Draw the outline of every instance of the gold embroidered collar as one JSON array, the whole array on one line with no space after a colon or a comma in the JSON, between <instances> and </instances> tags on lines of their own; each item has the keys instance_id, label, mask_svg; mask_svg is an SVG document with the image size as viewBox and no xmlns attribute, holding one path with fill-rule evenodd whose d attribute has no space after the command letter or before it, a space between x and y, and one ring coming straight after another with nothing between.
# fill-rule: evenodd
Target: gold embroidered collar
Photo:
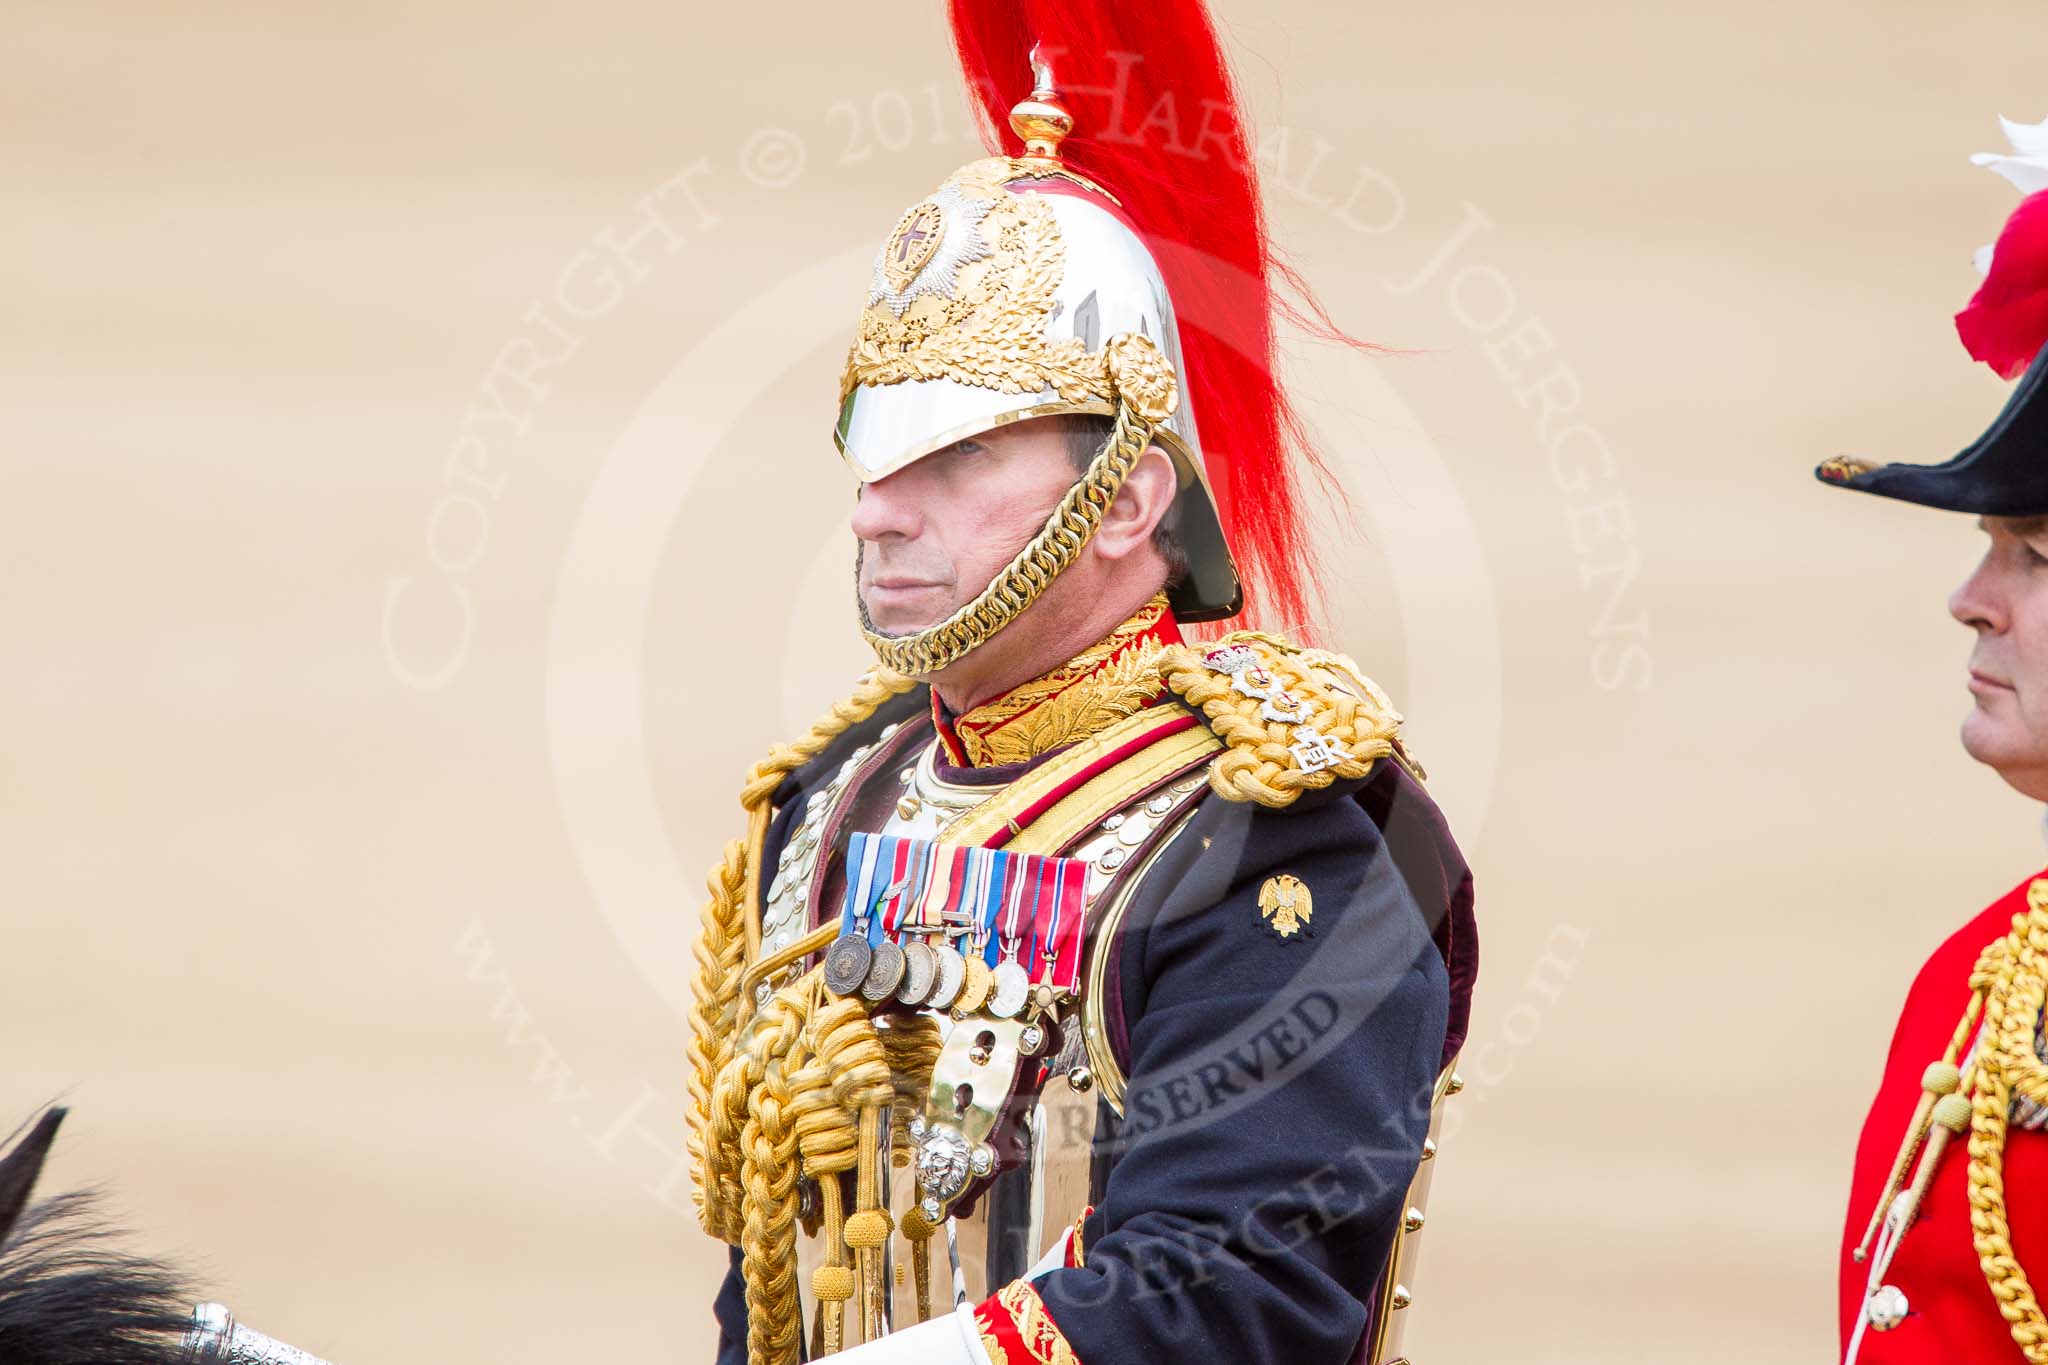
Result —
<instances>
[{"instance_id":1,"label":"gold embroidered collar","mask_svg":"<svg viewBox=\"0 0 2048 1365\"><path fill-rule=\"evenodd\" d=\"M1155 665L1162 649L1182 639L1162 592L1108 635L1066 663L960 715L949 717L933 694L935 725L955 765L985 767L1024 762L1078 741L1142 709L1161 695L1164 686Z\"/></svg>"}]
</instances>

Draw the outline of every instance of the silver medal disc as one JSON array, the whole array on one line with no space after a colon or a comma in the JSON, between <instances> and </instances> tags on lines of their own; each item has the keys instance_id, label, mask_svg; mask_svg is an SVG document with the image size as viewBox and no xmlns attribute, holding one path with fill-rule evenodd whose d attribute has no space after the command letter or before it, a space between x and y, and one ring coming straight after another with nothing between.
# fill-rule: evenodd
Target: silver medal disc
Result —
<instances>
[{"instance_id":1,"label":"silver medal disc","mask_svg":"<svg viewBox=\"0 0 2048 1365\"><path fill-rule=\"evenodd\" d=\"M843 934L828 949L825 959L825 985L835 994L842 997L851 995L861 987L874 953L866 938L856 931Z\"/></svg>"},{"instance_id":2,"label":"silver medal disc","mask_svg":"<svg viewBox=\"0 0 2048 1365\"><path fill-rule=\"evenodd\" d=\"M936 960L930 947L921 941L913 940L903 946L905 969L903 978L895 993L895 997L899 1002L912 1005L922 1004L928 997L936 977Z\"/></svg>"},{"instance_id":3,"label":"silver medal disc","mask_svg":"<svg viewBox=\"0 0 2048 1365\"><path fill-rule=\"evenodd\" d=\"M961 953L949 945L942 943L932 949L936 964L934 985L925 1002L928 1007L943 1010L950 1007L959 994L965 978L966 962Z\"/></svg>"},{"instance_id":4,"label":"silver medal disc","mask_svg":"<svg viewBox=\"0 0 2048 1365\"><path fill-rule=\"evenodd\" d=\"M1004 959L994 970L994 983L987 1011L998 1018L1011 1018L1018 1014L1027 1001L1029 994L1029 979L1024 969L1012 959Z\"/></svg>"},{"instance_id":5,"label":"silver medal disc","mask_svg":"<svg viewBox=\"0 0 2048 1365\"><path fill-rule=\"evenodd\" d=\"M885 940L873 951L873 957L860 990L863 997L870 1002L880 1002L890 997L902 979L905 968L905 957L902 949L892 941Z\"/></svg>"}]
</instances>

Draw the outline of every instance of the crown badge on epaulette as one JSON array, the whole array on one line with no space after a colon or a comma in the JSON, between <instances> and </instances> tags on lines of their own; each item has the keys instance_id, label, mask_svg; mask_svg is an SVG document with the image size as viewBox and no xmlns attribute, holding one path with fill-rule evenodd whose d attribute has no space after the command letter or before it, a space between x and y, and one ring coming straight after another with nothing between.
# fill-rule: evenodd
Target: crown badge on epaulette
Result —
<instances>
[{"instance_id":1,"label":"crown badge on epaulette","mask_svg":"<svg viewBox=\"0 0 2048 1365\"><path fill-rule=\"evenodd\" d=\"M1259 714L1263 720L1295 726L1289 750L1301 772L1312 773L1333 767L1352 756L1340 739L1322 733L1312 722L1312 709L1302 697L1287 689L1275 675L1267 669L1257 652L1239 644L1210 651L1203 659L1209 668L1230 678L1233 691L1260 703Z\"/></svg>"},{"instance_id":2,"label":"crown badge on epaulette","mask_svg":"<svg viewBox=\"0 0 2048 1365\"><path fill-rule=\"evenodd\" d=\"M1223 797L1277 808L1292 804L1303 792L1365 778L1379 759L1390 756L1421 778L1397 741L1401 718L1388 699L1346 656L1298 647L1276 636L1242 631L1205 646L1174 645L1163 650L1157 666L1168 687L1224 743L1210 763L1210 786Z\"/></svg>"}]
</instances>

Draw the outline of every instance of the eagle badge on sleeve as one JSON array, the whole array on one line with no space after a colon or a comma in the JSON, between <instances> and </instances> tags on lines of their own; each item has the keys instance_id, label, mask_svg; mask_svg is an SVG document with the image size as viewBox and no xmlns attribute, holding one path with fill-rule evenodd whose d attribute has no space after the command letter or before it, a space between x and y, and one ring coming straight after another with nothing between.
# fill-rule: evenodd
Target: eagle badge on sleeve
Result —
<instances>
[{"instance_id":1,"label":"eagle badge on sleeve","mask_svg":"<svg viewBox=\"0 0 2048 1365\"><path fill-rule=\"evenodd\" d=\"M1280 874L1267 879L1262 886L1258 898L1258 905L1262 915L1280 937L1290 938L1311 919L1312 897L1307 886L1291 874Z\"/></svg>"}]
</instances>

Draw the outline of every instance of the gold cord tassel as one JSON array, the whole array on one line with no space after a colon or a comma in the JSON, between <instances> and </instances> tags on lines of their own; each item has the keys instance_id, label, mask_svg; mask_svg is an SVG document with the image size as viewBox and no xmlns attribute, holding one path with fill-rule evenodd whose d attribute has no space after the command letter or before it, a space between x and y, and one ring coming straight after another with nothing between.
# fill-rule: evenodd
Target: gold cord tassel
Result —
<instances>
[{"instance_id":1,"label":"gold cord tassel","mask_svg":"<svg viewBox=\"0 0 2048 1365\"><path fill-rule=\"evenodd\" d=\"M930 1240L938 1228L925 1214L921 1208L914 1206L906 1211L901 1226L911 1245L916 1294L918 1322L928 1321L931 1316L930 1265Z\"/></svg>"},{"instance_id":2,"label":"gold cord tassel","mask_svg":"<svg viewBox=\"0 0 2048 1365\"><path fill-rule=\"evenodd\" d=\"M884 1105L868 1105L860 1111L860 1151L858 1160L856 1198L858 1210L847 1222L844 1235L855 1256L862 1292L862 1324L864 1340L875 1340L882 1334L886 1288L883 1279L883 1255L893 1224L879 1192L879 1143Z\"/></svg>"},{"instance_id":3,"label":"gold cord tassel","mask_svg":"<svg viewBox=\"0 0 2048 1365\"><path fill-rule=\"evenodd\" d=\"M831 1085L834 1067L849 1064L845 1052L850 1041L857 1044L859 1031L867 1020L857 1001L828 998L812 1016L812 1030L817 1042L817 1057L805 1071L795 1102L797 1137L806 1175L816 1182L820 1195L825 1262L813 1271L812 1288L818 1303L818 1320L813 1339L813 1354L826 1355L842 1350L845 1303L854 1293L854 1272L848 1267L842 1175L856 1167L859 1148L857 1120L836 1099Z\"/></svg>"},{"instance_id":4,"label":"gold cord tassel","mask_svg":"<svg viewBox=\"0 0 2048 1365\"><path fill-rule=\"evenodd\" d=\"M908 1123L922 1112L934 1068L944 1045L944 1034L936 1020L927 1014L888 1017L877 1030L891 1071L893 1092L891 1112L892 1162L899 1167L909 1165L913 1144L909 1138Z\"/></svg>"},{"instance_id":5,"label":"gold cord tassel","mask_svg":"<svg viewBox=\"0 0 2048 1365\"><path fill-rule=\"evenodd\" d=\"M934 1018L920 1013L906 1018L892 1018L881 1036L891 1067L894 1091L891 1121L893 1163L905 1167L911 1162L914 1145L907 1130L910 1119L921 1113L936 1062L943 1048L944 1034ZM910 1242L918 1321L928 1321L931 1315L930 1240L937 1227L914 1205L904 1213L901 1228Z\"/></svg>"},{"instance_id":6,"label":"gold cord tassel","mask_svg":"<svg viewBox=\"0 0 2048 1365\"><path fill-rule=\"evenodd\" d=\"M2048 1365L2048 1319L2013 1251L2005 1201L2004 1150L2014 1095L2039 1103L2048 1102L2048 1066L2037 1052L2037 1033L2048 998L2048 878L2040 878L2028 886L2028 910L2014 917L2011 932L1985 947L1969 979L1973 994L1943 1061L1931 1065L1923 1077L1923 1096L1856 1259L1865 1259L1877 1228L1889 1227L1871 1278L1875 1287L1897 1241L1913 1225L1953 1137L1968 1131L1967 1193L1973 1242L1985 1281L2014 1340L2030 1365ZM1916 1149L1920 1151L1910 1187L1893 1198ZM1966 1066L1958 1071L1954 1062L1974 1035Z\"/></svg>"},{"instance_id":7,"label":"gold cord tassel","mask_svg":"<svg viewBox=\"0 0 2048 1365\"><path fill-rule=\"evenodd\" d=\"M874 1025L856 1000L841 1001L829 1027L820 1029L819 1052L830 1074L834 1101L843 1113L857 1115L855 1213L845 1220L842 1236L853 1254L862 1290L862 1329L864 1341L879 1337L883 1313L881 1258L890 1230L889 1216L878 1195L879 1139L894 1089L886 1056Z\"/></svg>"},{"instance_id":8,"label":"gold cord tassel","mask_svg":"<svg viewBox=\"0 0 2048 1365\"><path fill-rule=\"evenodd\" d=\"M1954 1061L1956 1048L1953 1044L1947 1057L1929 1065L1923 1074L1922 1091L1907 1132L1884 1187L1875 1203L1866 1231L1852 1255L1857 1264L1864 1262L1890 1205L1905 1183L1913 1162L1927 1136L1936 1101L1958 1090L1960 1075Z\"/></svg>"},{"instance_id":9,"label":"gold cord tassel","mask_svg":"<svg viewBox=\"0 0 2048 1365\"><path fill-rule=\"evenodd\" d=\"M812 1287L819 1304L818 1327L814 1340L814 1352L820 1355L832 1355L844 1348L844 1304L855 1292L855 1272L845 1263L848 1254L844 1237L843 1188L835 1174L821 1181L819 1186L827 1225L827 1263L816 1268L813 1273Z\"/></svg>"},{"instance_id":10,"label":"gold cord tassel","mask_svg":"<svg viewBox=\"0 0 2048 1365\"><path fill-rule=\"evenodd\" d=\"M1952 1093L1941 1097L1932 1105L1924 1149L1912 1183L1905 1193L1898 1223L1902 1232L1914 1222L1939 1166L1947 1144L1951 1138L1968 1129L1972 1104L1966 1096Z\"/></svg>"}]
</instances>

